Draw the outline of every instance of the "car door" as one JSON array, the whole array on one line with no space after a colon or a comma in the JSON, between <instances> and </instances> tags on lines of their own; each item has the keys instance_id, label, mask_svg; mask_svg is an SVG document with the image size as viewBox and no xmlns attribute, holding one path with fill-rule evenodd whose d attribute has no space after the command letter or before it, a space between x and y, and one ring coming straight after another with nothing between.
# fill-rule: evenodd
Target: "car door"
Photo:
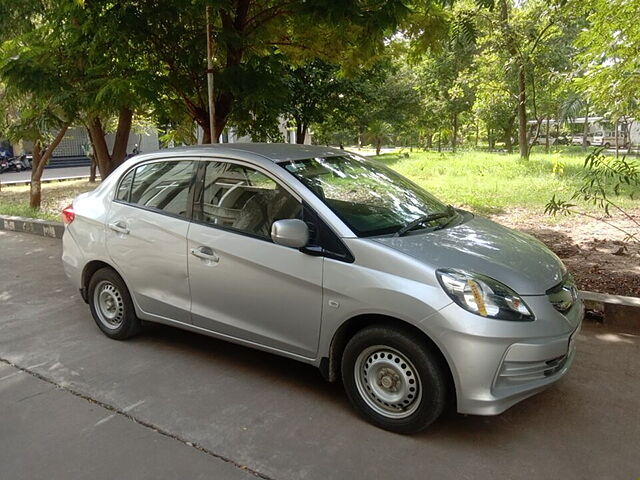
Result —
<instances>
[{"instance_id":1,"label":"car door","mask_svg":"<svg viewBox=\"0 0 640 480\"><path fill-rule=\"evenodd\" d=\"M141 309L149 315L190 323L190 296L187 271L187 233L189 224L190 192L196 162L189 160L163 160L149 162L135 167L123 176L108 214L106 241L107 250L113 261L124 277L131 292Z\"/></svg>"},{"instance_id":2,"label":"car door","mask_svg":"<svg viewBox=\"0 0 640 480\"><path fill-rule=\"evenodd\" d=\"M224 161L202 162L194 203L193 221L188 232L188 263L192 305L192 320L195 325L224 335L267 347L311 358L316 356L321 320L323 258L307 255L296 249L274 244L270 237L271 224L276 220L288 218L300 218L302 209L301 201L266 173L246 165Z\"/></svg>"}]
</instances>

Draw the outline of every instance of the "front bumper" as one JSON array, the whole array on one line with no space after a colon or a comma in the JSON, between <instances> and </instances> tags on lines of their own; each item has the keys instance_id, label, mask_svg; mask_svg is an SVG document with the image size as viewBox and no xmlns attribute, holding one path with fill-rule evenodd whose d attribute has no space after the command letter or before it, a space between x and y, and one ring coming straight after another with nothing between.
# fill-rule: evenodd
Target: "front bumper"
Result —
<instances>
[{"instance_id":1,"label":"front bumper","mask_svg":"<svg viewBox=\"0 0 640 480\"><path fill-rule=\"evenodd\" d=\"M440 311L443 322L432 335L440 340L440 345L450 365L456 386L457 408L459 413L482 415L495 415L501 413L515 404L541 391L564 376L572 365L576 353L575 340L581 327L584 308L581 302L577 302L565 316L554 310L545 298L548 308L543 304L546 319L529 322L510 322L485 319L466 312L456 305L451 305Z\"/></svg>"}]
</instances>

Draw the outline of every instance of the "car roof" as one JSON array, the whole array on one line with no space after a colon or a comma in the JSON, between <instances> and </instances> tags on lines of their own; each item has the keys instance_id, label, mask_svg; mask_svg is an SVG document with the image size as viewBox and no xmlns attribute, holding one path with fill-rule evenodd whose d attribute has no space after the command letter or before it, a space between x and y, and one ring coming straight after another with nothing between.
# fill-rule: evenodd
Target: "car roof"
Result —
<instances>
[{"instance_id":1,"label":"car roof","mask_svg":"<svg viewBox=\"0 0 640 480\"><path fill-rule=\"evenodd\" d=\"M213 144L174 148L161 151L164 153L171 152L196 155L209 154L217 155L245 153L259 155L275 162L304 159L318 157L337 156L346 154L345 150L322 146L279 143L227 143L223 144Z\"/></svg>"}]
</instances>

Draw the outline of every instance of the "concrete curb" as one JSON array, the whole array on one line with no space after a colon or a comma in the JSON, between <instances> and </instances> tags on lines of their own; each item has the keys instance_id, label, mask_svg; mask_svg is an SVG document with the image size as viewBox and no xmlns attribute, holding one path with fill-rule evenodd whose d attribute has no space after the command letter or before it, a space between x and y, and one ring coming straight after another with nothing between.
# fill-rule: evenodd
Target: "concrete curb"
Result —
<instances>
[{"instance_id":1,"label":"concrete curb","mask_svg":"<svg viewBox=\"0 0 640 480\"><path fill-rule=\"evenodd\" d=\"M585 302L586 307L591 309L600 317L599 321L603 323L614 327L621 332L636 334L640 334L640 298L625 296L606 294L595 292L581 291L580 296Z\"/></svg>"},{"instance_id":2,"label":"concrete curb","mask_svg":"<svg viewBox=\"0 0 640 480\"><path fill-rule=\"evenodd\" d=\"M582 291L580 294L582 299L586 301L590 301L594 302L620 305L634 307L640 307L640 298L636 297L632 297L616 295L606 294L595 292Z\"/></svg>"},{"instance_id":3,"label":"concrete curb","mask_svg":"<svg viewBox=\"0 0 640 480\"><path fill-rule=\"evenodd\" d=\"M16 231L19 232L29 233L42 236L61 239L64 232L64 227L63 223L54 221L15 216L0 215L0 230Z\"/></svg>"},{"instance_id":4,"label":"concrete curb","mask_svg":"<svg viewBox=\"0 0 640 480\"><path fill-rule=\"evenodd\" d=\"M89 177L89 175L80 175L76 176L56 177L52 178L42 179L40 183L48 183L64 181L84 179ZM13 186L28 185L32 182L29 178L28 180L0 181L0 185L5 186Z\"/></svg>"}]
</instances>

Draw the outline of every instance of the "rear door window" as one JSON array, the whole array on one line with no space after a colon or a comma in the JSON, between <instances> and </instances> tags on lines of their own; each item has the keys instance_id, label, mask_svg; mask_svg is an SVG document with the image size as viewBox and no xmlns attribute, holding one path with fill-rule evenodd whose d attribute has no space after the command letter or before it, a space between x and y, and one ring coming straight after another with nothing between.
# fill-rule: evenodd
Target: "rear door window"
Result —
<instances>
[{"instance_id":1,"label":"rear door window","mask_svg":"<svg viewBox=\"0 0 640 480\"><path fill-rule=\"evenodd\" d=\"M194 172L194 161L165 161L148 163L137 167L123 178L118 188L116 199L124 202L176 216L187 217L187 209L190 185Z\"/></svg>"}]
</instances>

